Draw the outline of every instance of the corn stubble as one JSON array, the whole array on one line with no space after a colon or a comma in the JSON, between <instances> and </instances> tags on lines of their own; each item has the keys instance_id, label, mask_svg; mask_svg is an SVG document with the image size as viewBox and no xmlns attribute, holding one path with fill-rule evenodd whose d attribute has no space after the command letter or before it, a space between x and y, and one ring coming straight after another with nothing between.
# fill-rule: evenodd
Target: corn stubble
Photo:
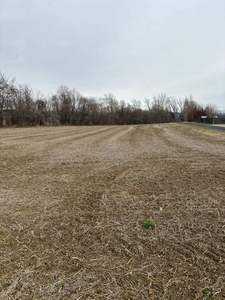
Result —
<instances>
[{"instance_id":1,"label":"corn stubble","mask_svg":"<svg viewBox=\"0 0 225 300\"><path fill-rule=\"evenodd\" d=\"M207 134L207 130L198 131L192 127L176 124L158 124L142 126L112 126L0 129L0 299L170 299L225 299L224 249L225 153L225 136L223 132Z\"/></svg>"}]
</instances>

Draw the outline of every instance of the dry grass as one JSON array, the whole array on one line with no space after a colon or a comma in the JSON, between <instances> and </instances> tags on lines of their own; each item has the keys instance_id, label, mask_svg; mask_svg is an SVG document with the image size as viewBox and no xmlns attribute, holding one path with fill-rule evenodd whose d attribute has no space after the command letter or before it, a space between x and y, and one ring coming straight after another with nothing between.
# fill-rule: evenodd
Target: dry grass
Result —
<instances>
[{"instance_id":1,"label":"dry grass","mask_svg":"<svg viewBox=\"0 0 225 300\"><path fill-rule=\"evenodd\" d=\"M0 299L55 299L203 299L225 299L225 273L224 269L225 249L225 133L211 132L209 136L206 130L173 124L142 126L118 126L5 129L0 129ZM146 221L152 221L156 225L145 229Z\"/></svg>"}]
</instances>

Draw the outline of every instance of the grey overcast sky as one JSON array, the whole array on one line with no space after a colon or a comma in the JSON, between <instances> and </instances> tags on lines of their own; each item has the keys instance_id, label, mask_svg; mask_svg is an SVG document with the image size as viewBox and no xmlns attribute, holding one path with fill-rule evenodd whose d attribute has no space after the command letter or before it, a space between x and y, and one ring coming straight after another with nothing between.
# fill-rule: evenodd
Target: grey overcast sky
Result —
<instances>
[{"instance_id":1,"label":"grey overcast sky","mask_svg":"<svg viewBox=\"0 0 225 300\"><path fill-rule=\"evenodd\" d=\"M39 90L46 94L54 93L58 86L63 84L75 89L85 95L99 96L109 92L114 94L118 100L124 99L129 102L133 99L138 99L142 101L146 98L150 98L162 92L182 98L192 93L197 102L203 104L211 103L225 111L225 0L49 0L0 0L0 71L10 77L16 77L16 83L27 83L35 91Z\"/></svg>"}]
</instances>

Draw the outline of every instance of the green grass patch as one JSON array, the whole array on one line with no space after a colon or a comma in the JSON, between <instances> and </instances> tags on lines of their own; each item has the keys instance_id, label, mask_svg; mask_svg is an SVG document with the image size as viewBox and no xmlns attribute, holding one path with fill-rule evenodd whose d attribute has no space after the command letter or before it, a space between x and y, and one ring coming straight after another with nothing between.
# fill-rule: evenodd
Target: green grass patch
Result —
<instances>
[{"instance_id":1,"label":"green grass patch","mask_svg":"<svg viewBox=\"0 0 225 300\"><path fill-rule=\"evenodd\" d=\"M156 227L156 225L154 221L150 220L146 220L143 224L143 227L146 229L150 229L154 230Z\"/></svg>"}]
</instances>

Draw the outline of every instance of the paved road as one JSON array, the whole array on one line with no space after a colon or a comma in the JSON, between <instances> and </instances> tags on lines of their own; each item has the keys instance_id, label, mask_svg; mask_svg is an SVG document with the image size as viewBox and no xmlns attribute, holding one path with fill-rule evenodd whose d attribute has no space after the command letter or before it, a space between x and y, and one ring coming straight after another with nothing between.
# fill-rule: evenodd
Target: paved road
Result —
<instances>
[{"instance_id":1,"label":"paved road","mask_svg":"<svg viewBox=\"0 0 225 300\"><path fill-rule=\"evenodd\" d=\"M220 124L216 125L207 124L197 123L182 123L182 124L194 126L200 127L208 129L216 130L225 131L225 124L221 124L220 126Z\"/></svg>"}]
</instances>

